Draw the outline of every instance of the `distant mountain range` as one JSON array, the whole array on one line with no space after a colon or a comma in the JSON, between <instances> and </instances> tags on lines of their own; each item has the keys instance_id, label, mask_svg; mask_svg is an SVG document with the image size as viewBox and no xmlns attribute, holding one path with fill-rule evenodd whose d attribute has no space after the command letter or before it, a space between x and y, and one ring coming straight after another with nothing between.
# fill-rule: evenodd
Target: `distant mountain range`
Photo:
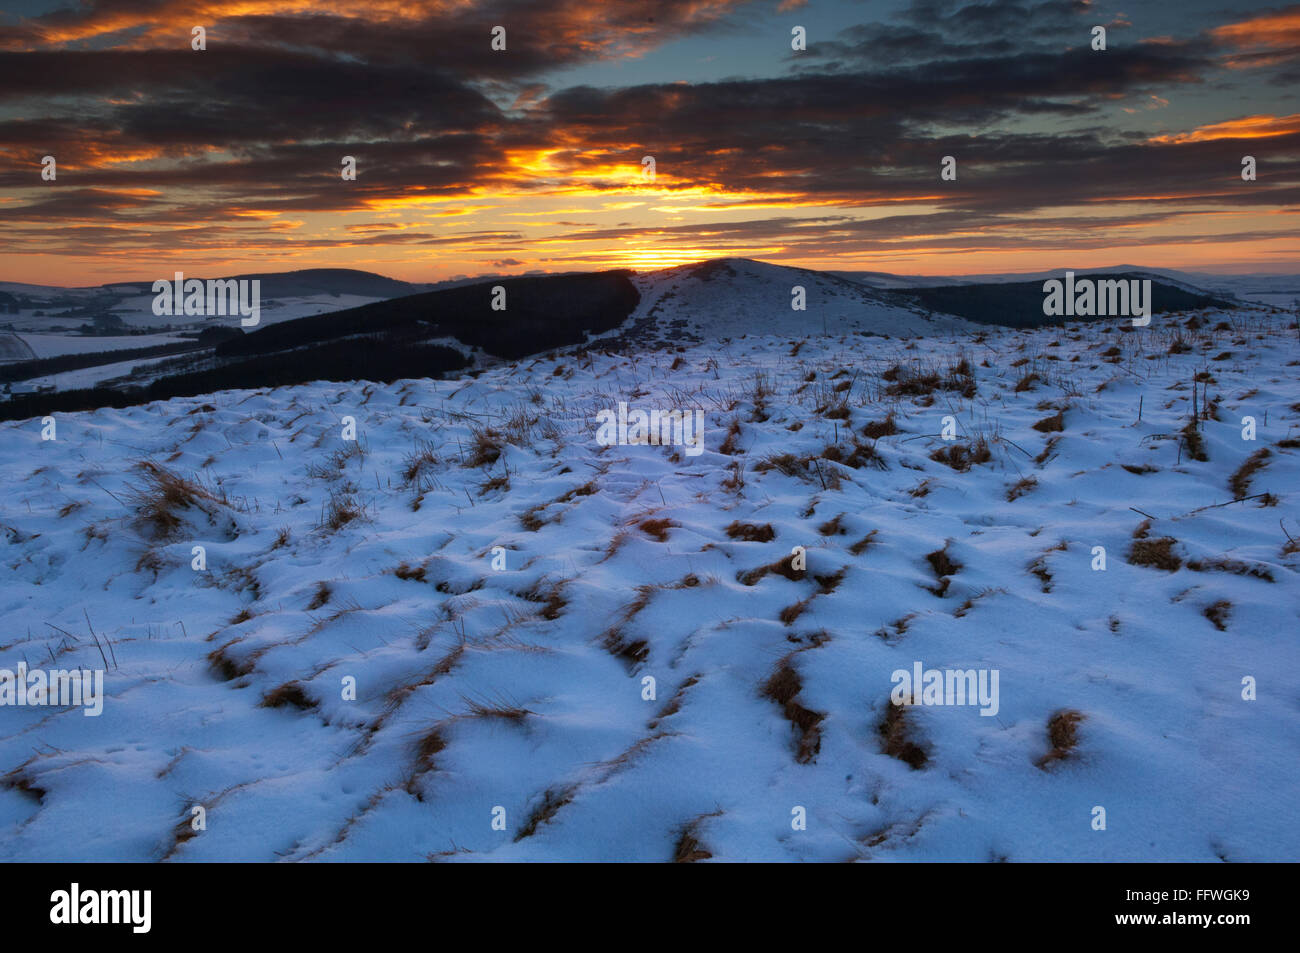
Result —
<instances>
[{"instance_id":1,"label":"distant mountain range","mask_svg":"<svg viewBox=\"0 0 1300 953\"><path fill-rule=\"evenodd\" d=\"M215 277L239 279L259 279L262 283L262 294L266 297L296 297L320 294L349 294L373 297L395 297L429 290L434 285L411 283L356 269L328 269L322 268L272 273L256 273L228 276L215 276L186 272L186 277L203 279ZM71 293L108 293L125 297L151 294L152 280L114 282L96 286L64 288L12 282L0 282L0 289L18 294L41 295L60 292ZM170 279L174 276L169 273L157 277Z\"/></svg>"},{"instance_id":2,"label":"distant mountain range","mask_svg":"<svg viewBox=\"0 0 1300 953\"><path fill-rule=\"evenodd\" d=\"M119 405L225 389L288 385L315 380L383 380L432 376L565 348L660 349L751 334L797 338L824 333L911 337L976 331L981 324L1028 328L1058 321L1043 315L1042 278L1058 276L991 276L980 282L862 273L829 273L737 258L724 258L639 274L624 270L547 276L487 278L438 286L418 285L346 268L230 276L262 281L262 302L280 302L286 315L245 333L230 319L199 319L173 343L130 351L71 354L0 364L0 380L17 385L100 366L113 368L101 376L78 374L76 390L17 397L0 406L4 418L112 404ZM1150 278L1154 313L1247 306L1228 290L1205 291L1176 273L1127 270L1079 273L1078 277ZM147 284L127 282L76 291L137 303L153 299ZM0 283L0 288L26 301L62 290ZM14 327L19 337L34 318L23 312ZM1266 290L1280 298L1289 279L1280 278ZM1247 286L1235 275L1228 284L1240 290Z\"/></svg>"}]
</instances>

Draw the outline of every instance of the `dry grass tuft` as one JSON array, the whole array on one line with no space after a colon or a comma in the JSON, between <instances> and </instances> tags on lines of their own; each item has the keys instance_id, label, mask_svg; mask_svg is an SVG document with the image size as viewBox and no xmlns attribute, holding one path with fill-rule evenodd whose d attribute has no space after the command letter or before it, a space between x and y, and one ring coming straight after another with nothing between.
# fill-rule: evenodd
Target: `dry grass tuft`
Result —
<instances>
[{"instance_id":1,"label":"dry grass tuft","mask_svg":"<svg viewBox=\"0 0 1300 953\"><path fill-rule=\"evenodd\" d=\"M819 587L819 594L831 594L836 590L847 574L848 566L843 566L832 574L824 575L814 575L814 579L817 583Z\"/></svg>"},{"instance_id":2,"label":"dry grass tuft","mask_svg":"<svg viewBox=\"0 0 1300 953\"><path fill-rule=\"evenodd\" d=\"M1177 540L1171 537L1163 537L1153 538L1149 537L1150 521L1145 519L1137 529L1127 559L1131 565L1150 566L1171 572L1177 571L1182 565L1182 559L1174 552L1173 547L1177 544Z\"/></svg>"},{"instance_id":3,"label":"dry grass tuft","mask_svg":"<svg viewBox=\"0 0 1300 953\"><path fill-rule=\"evenodd\" d=\"M530 532L537 532L547 525L551 521L544 519L541 515L549 504L543 503L529 508L519 516L521 527Z\"/></svg>"},{"instance_id":4,"label":"dry grass tuft","mask_svg":"<svg viewBox=\"0 0 1300 953\"><path fill-rule=\"evenodd\" d=\"M1020 393L1032 389L1036 384L1041 382L1042 378L1039 374L1031 372L1025 375L1018 380L1014 388L1015 393Z\"/></svg>"},{"instance_id":5,"label":"dry grass tuft","mask_svg":"<svg viewBox=\"0 0 1300 953\"><path fill-rule=\"evenodd\" d=\"M1047 724L1047 731L1051 749L1036 762L1038 768L1046 770L1048 765L1066 759L1078 744L1077 726L1087 717L1077 710L1063 709L1052 715Z\"/></svg>"},{"instance_id":6,"label":"dry grass tuft","mask_svg":"<svg viewBox=\"0 0 1300 953\"><path fill-rule=\"evenodd\" d=\"M236 639L208 653L207 658L214 671L225 681L231 681L248 675L254 670L255 665L252 661L236 659L229 651L240 639Z\"/></svg>"},{"instance_id":7,"label":"dry grass tuft","mask_svg":"<svg viewBox=\"0 0 1300 953\"><path fill-rule=\"evenodd\" d=\"M621 620L606 631L602 637L603 647L612 654L624 660L631 669L645 661L649 655L649 646L647 641L643 639L630 640L623 635L623 627L648 605L655 591L654 587L646 585L637 586L638 597L622 609Z\"/></svg>"},{"instance_id":8,"label":"dry grass tuft","mask_svg":"<svg viewBox=\"0 0 1300 953\"><path fill-rule=\"evenodd\" d=\"M418 739L415 748L415 759L412 772L406 783L406 790L419 800L423 800L423 795L416 784L420 776L436 769L436 758L447 746L447 740L444 734L442 725L436 724Z\"/></svg>"},{"instance_id":9,"label":"dry grass tuft","mask_svg":"<svg viewBox=\"0 0 1300 953\"><path fill-rule=\"evenodd\" d=\"M398 578L404 580L411 580L422 582L426 581L426 568L422 565L413 567L403 561L394 571L394 575Z\"/></svg>"},{"instance_id":10,"label":"dry grass tuft","mask_svg":"<svg viewBox=\"0 0 1300 953\"><path fill-rule=\"evenodd\" d=\"M38 803L43 803L47 791L35 783L23 770L26 764L11 771L0 779L0 789L9 790L14 790Z\"/></svg>"},{"instance_id":11,"label":"dry grass tuft","mask_svg":"<svg viewBox=\"0 0 1300 953\"><path fill-rule=\"evenodd\" d=\"M516 724L520 724L530 715L536 714L530 710L500 699L479 701L461 696L467 707L468 716L476 718L504 720Z\"/></svg>"},{"instance_id":12,"label":"dry grass tuft","mask_svg":"<svg viewBox=\"0 0 1300 953\"><path fill-rule=\"evenodd\" d=\"M928 761L928 754L924 749L909 738L910 728L906 715L908 704L895 705L891 700L887 707L885 718L877 729L884 742L884 754L907 763L914 771L923 768Z\"/></svg>"},{"instance_id":13,"label":"dry grass tuft","mask_svg":"<svg viewBox=\"0 0 1300 953\"><path fill-rule=\"evenodd\" d=\"M213 494L198 484L150 461L142 461L137 467L144 475L143 485L130 489L129 500L136 510L138 520L150 529L155 538L171 537L182 525L181 511L200 507L202 503L225 505L226 500Z\"/></svg>"},{"instance_id":14,"label":"dry grass tuft","mask_svg":"<svg viewBox=\"0 0 1300 953\"><path fill-rule=\"evenodd\" d=\"M1251 481L1255 473L1265 466L1271 455L1271 451L1267 448L1260 448L1253 453L1230 478L1229 485L1235 499L1241 499L1249 494Z\"/></svg>"},{"instance_id":15,"label":"dry grass tuft","mask_svg":"<svg viewBox=\"0 0 1300 953\"><path fill-rule=\"evenodd\" d=\"M727 492L738 492L745 486L744 471L743 465L741 461L733 461L728 467L729 475L720 482L720 487Z\"/></svg>"},{"instance_id":16,"label":"dry grass tuft","mask_svg":"<svg viewBox=\"0 0 1300 953\"><path fill-rule=\"evenodd\" d=\"M510 480L508 474L504 474L489 478L478 485L478 495L481 497L493 491L509 491L511 487Z\"/></svg>"},{"instance_id":17,"label":"dry grass tuft","mask_svg":"<svg viewBox=\"0 0 1300 953\"><path fill-rule=\"evenodd\" d=\"M841 521L845 514L841 513L820 525L818 529L819 534L823 536L843 535L847 532L842 525Z\"/></svg>"},{"instance_id":18,"label":"dry grass tuft","mask_svg":"<svg viewBox=\"0 0 1300 953\"><path fill-rule=\"evenodd\" d=\"M593 480L582 485L569 490L556 499L556 503L566 503L570 502L576 498L594 495L599 491L596 482Z\"/></svg>"},{"instance_id":19,"label":"dry grass tuft","mask_svg":"<svg viewBox=\"0 0 1300 953\"><path fill-rule=\"evenodd\" d=\"M934 451L930 455L930 459L944 464L959 472L966 472L974 465L985 463L991 459L992 453L988 443L983 437L979 437L969 447L963 444L953 443Z\"/></svg>"},{"instance_id":20,"label":"dry grass tuft","mask_svg":"<svg viewBox=\"0 0 1300 953\"><path fill-rule=\"evenodd\" d=\"M859 469L869 463L879 470L888 470L888 465L882 457L877 453L874 444L867 444L860 441L855 438L851 447L847 452L836 446L829 446L822 453L822 458L847 466L854 469Z\"/></svg>"},{"instance_id":21,"label":"dry grass tuft","mask_svg":"<svg viewBox=\"0 0 1300 953\"><path fill-rule=\"evenodd\" d=\"M662 721L679 711L687 691L699 682L699 674L689 676L658 713L648 723L647 727L652 730L657 729Z\"/></svg>"},{"instance_id":22,"label":"dry grass tuft","mask_svg":"<svg viewBox=\"0 0 1300 953\"><path fill-rule=\"evenodd\" d=\"M491 427L475 427L471 429L472 443L470 452L463 465L471 468L491 465L499 459L506 443L506 439L502 433Z\"/></svg>"},{"instance_id":23,"label":"dry grass tuft","mask_svg":"<svg viewBox=\"0 0 1300 953\"><path fill-rule=\"evenodd\" d=\"M792 625L806 609L811 602L811 598L802 600L784 608L780 612L778 616L779 620L786 626Z\"/></svg>"},{"instance_id":24,"label":"dry grass tuft","mask_svg":"<svg viewBox=\"0 0 1300 953\"><path fill-rule=\"evenodd\" d=\"M638 524L639 528L659 542L664 543L668 542L669 538L668 529L681 526L680 524L667 518L644 520Z\"/></svg>"},{"instance_id":25,"label":"dry grass tuft","mask_svg":"<svg viewBox=\"0 0 1300 953\"><path fill-rule=\"evenodd\" d=\"M1053 581L1053 576L1047 567L1044 556L1040 556L1028 567L1028 571L1039 579L1041 590L1045 593L1050 593Z\"/></svg>"},{"instance_id":26,"label":"dry grass tuft","mask_svg":"<svg viewBox=\"0 0 1300 953\"><path fill-rule=\"evenodd\" d=\"M320 581L317 585L317 589L306 608L306 611L312 611L321 607L329 601L333 592L332 586L327 581Z\"/></svg>"},{"instance_id":27,"label":"dry grass tuft","mask_svg":"<svg viewBox=\"0 0 1300 953\"><path fill-rule=\"evenodd\" d=\"M674 847L673 862L678 863L691 863L701 860L708 859L713 856L711 852L705 848L699 838L700 828L704 819L708 817L720 816L723 811L719 810L709 814L696 818L683 829Z\"/></svg>"},{"instance_id":28,"label":"dry grass tuft","mask_svg":"<svg viewBox=\"0 0 1300 953\"><path fill-rule=\"evenodd\" d=\"M413 450L404 457L401 474L405 485L421 485L437 466L438 460L432 443L425 441L419 441Z\"/></svg>"},{"instance_id":29,"label":"dry grass tuft","mask_svg":"<svg viewBox=\"0 0 1300 953\"><path fill-rule=\"evenodd\" d=\"M873 529L865 536L851 545L848 550L853 556L859 556L869 548L877 534L878 530Z\"/></svg>"},{"instance_id":30,"label":"dry grass tuft","mask_svg":"<svg viewBox=\"0 0 1300 953\"><path fill-rule=\"evenodd\" d=\"M318 528L327 528L335 532L348 524L358 521L364 521L366 518L364 506L351 494L347 493L331 491L328 501L324 505Z\"/></svg>"},{"instance_id":31,"label":"dry grass tuft","mask_svg":"<svg viewBox=\"0 0 1300 953\"><path fill-rule=\"evenodd\" d=\"M968 399L976 395L977 387L972 368L968 359L963 356L943 370L935 367L906 367L896 364L881 375L889 384L885 392L891 396L911 396L916 397L929 396L939 390L956 392Z\"/></svg>"},{"instance_id":32,"label":"dry grass tuft","mask_svg":"<svg viewBox=\"0 0 1300 953\"><path fill-rule=\"evenodd\" d=\"M728 537L732 539L740 539L751 542L768 542L775 538L776 532L770 524L762 524L742 523L734 520L725 530Z\"/></svg>"},{"instance_id":33,"label":"dry grass tuft","mask_svg":"<svg viewBox=\"0 0 1300 953\"><path fill-rule=\"evenodd\" d=\"M907 631L911 621L915 618L915 614L909 613L875 631L873 635L887 642L900 637Z\"/></svg>"},{"instance_id":34,"label":"dry grass tuft","mask_svg":"<svg viewBox=\"0 0 1300 953\"><path fill-rule=\"evenodd\" d=\"M808 763L814 760L820 748L820 723L825 717L824 713L815 712L801 705L796 699L802 688L802 680L786 657L762 687L761 693L782 706L783 714L797 733L796 762Z\"/></svg>"},{"instance_id":35,"label":"dry grass tuft","mask_svg":"<svg viewBox=\"0 0 1300 953\"><path fill-rule=\"evenodd\" d=\"M936 587L929 587L930 591L941 597L945 595L950 583L950 577L960 571L964 567L949 556L946 544L945 547L927 554L925 558L930 565L938 581Z\"/></svg>"},{"instance_id":36,"label":"dry grass tuft","mask_svg":"<svg viewBox=\"0 0 1300 953\"><path fill-rule=\"evenodd\" d=\"M763 458L754 465L754 470L761 473L776 469L788 476L803 477L806 472L808 460L787 452L782 454L773 454Z\"/></svg>"},{"instance_id":37,"label":"dry grass tuft","mask_svg":"<svg viewBox=\"0 0 1300 953\"><path fill-rule=\"evenodd\" d=\"M298 681L289 681L273 689L264 695L260 707L277 708L289 706L305 711L312 710L318 707L318 703L307 695Z\"/></svg>"},{"instance_id":38,"label":"dry grass tuft","mask_svg":"<svg viewBox=\"0 0 1300 953\"><path fill-rule=\"evenodd\" d=\"M873 440L899 433L895 420L895 416L891 413L884 420L868 422L860 431L863 436Z\"/></svg>"},{"instance_id":39,"label":"dry grass tuft","mask_svg":"<svg viewBox=\"0 0 1300 953\"><path fill-rule=\"evenodd\" d=\"M1021 479L1007 490L1006 496L1007 502L1012 502L1029 492L1037 486L1037 481L1035 477L1029 476Z\"/></svg>"},{"instance_id":40,"label":"dry grass tuft","mask_svg":"<svg viewBox=\"0 0 1300 953\"><path fill-rule=\"evenodd\" d=\"M1219 631L1227 631L1226 625L1232 606L1228 600L1219 600L1204 609L1204 615L1215 627Z\"/></svg>"},{"instance_id":41,"label":"dry grass tuft","mask_svg":"<svg viewBox=\"0 0 1300 953\"><path fill-rule=\"evenodd\" d=\"M562 583L547 585L540 581L527 592L522 594L522 598L542 605L540 612L542 618L552 622L560 617L561 611L567 604L561 593Z\"/></svg>"},{"instance_id":42,"label":"dry grass tuft","mask_svg":"<svg viewBox=\"0 0 1300 953\"><path fill-rule=\"evenodd\" d=\"M1036 422L1032 426L1037 431L1046 433L1053 432L1061 432L1065 430L1064 419L1064 410L1062 409L1052 416L1046 417Z\"/></svg>"},{"instance_id":43,"label":"dry grass tuft","mask_svg":"<svg viewBox=\"0 0 1300 953\"><path fill-rule=\"evenodd\" d=\"M1209 460L1204 441L1199 429L1197 420L1193 419L1181 430L1183 442L1187 450L1189 458L1198 462L1205 462Z\"/></svg>"},{"instance_id":44,"label":"dry grass tuft","mask_svg":"<svg viewBox=\"0 0 1300 953\"><path fill-rule=\"evenodd\" d=\"M791 581L798 581L804 579L806 570L797 570L793 568L793 555L776 562L738 573L737 578L740 583L746 586L753 586L770 573L778 574Z\"/></svg>"},{"instance_id":45,"label":"dry grass tuft","mask_svg":"<svg viewBox=\"0 0 1300 953\"><path fill-rule=\"evenodd\" d=\"M549 822L563 807L572 802L577 789L571 787L560 789L551 788L545 791L541 802L531 813L523 826L513 839L517 842L533 835L539 826Z\"/></svg>"},{"instance_id":46,"label":"dry grass tuft","mask_svg":"<svg viewBox=\"0 0 1300 953\"><path fill-rule=\"evenodd\" d=\"M1187 565L1190 570L1198 572L1225 572L1237 575L1254 577L1272 583L1277 582L1268 564L1258 563L1249 563L1224 557L1219 558L1190 560Z\"/></svg>"},{"instance_id":47,"label":"dry grass tuft","mask_svg":"<svg viewBox=\"0 0 1300 953\"><path fill-rule=\"evenodd\" d=\"M739 419L733 419L730 423L723 442L719 448L719 452L725 455L735 455L741 452L737 444L742 432L742 427Z\"/></svg>"}]
</instances>

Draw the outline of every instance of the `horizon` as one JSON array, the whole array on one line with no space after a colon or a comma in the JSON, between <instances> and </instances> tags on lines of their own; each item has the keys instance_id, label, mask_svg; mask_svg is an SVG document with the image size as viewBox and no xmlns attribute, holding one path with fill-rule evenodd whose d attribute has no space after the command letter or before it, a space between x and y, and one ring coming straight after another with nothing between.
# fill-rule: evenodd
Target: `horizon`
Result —
<instances>
[{"instance_id":1,"label":"horizon","mask_svg":"<svg viewBox=\"0 0 1300 953\"><path fill-rule=\"evenodd\" d=\"M1237 267L1211 265L1193 270L1131 263L1076 267L1063 266L1029 271L985 272L939 274L887 272L870 269L837 268L805 269L827 273L871 273L902 278L996 278L1022 276L1028 281L1049 273L1128 272L1167 271L1227 277L1300 277L1300 265L1294 270L1252 270L1247 262ZM199 278L217 280L246 277L252 274L274 276L319 271L352 271L392 280L407 281L390 274L337 265L305 265L293 268L212 274L187 274L186 278ZM609 269L595 268L584 270L567 269L551 271L487 272L471 275L457 275L430 281L410 280L408 284L436 284L463 281L557 276L619 270L618 266ZM51 285L0 278L0 284L21 285L72 290L133 284L150 284L159 278L152 276L137 278L119 278L93 285ZM677 268L696 266L712 261L743 260L782 267L803 268L795 265L736 255L724 255L653 269L626 269L640 275Z\"/></svg>"},{"instance_id":2,"label":"horizon","mask_svg":"<svg viewBox=\"0 0 1300 953\"><path fill-rule=\"evenodd\" d=\"M544 4L435 2L418 11L376 0L341 11L307 0L285 14L272 2L63 7L67 0L16 0L0 18L0 188L0 272L48 286L87 287L121 281L120 270L159 276L352 268L412 282L629 268L640 272L729 256L813 269L944 277L1097 269L1136 259L1149 268L1229 274L1293 274L1300 265L1300 105L1300 3L1225 10L1215 0L1117 5L1089 0L1014 0L996 5L950 0L894 0L865 9L846 0L715 0Z\"/></svg>"}]
</instances>

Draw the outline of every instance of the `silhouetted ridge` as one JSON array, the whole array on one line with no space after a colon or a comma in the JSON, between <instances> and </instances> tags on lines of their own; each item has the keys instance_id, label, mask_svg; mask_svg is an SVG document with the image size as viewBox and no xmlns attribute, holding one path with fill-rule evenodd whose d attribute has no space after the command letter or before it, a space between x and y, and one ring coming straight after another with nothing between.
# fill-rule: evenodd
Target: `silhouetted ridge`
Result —
<instances>
[{"instance_id":1,"label":"silhouetted ridge","mask_svg":"<svg viewBox=\"0 0 1300 953\"><path fill-rule=\"evenodd\" d=\"M910 301L932 311L955 315L978 323L1014 327L1035 327L1060 321L1105 320L1083 316L1049 317L1043 313L1043 279L1025 282L947 285L931 287L892 289L886 294ZM1151 278L1152 314L1212 308L1232 308L1234 303L1217 296L1190 291L1146 273L1078 273L1074 280L1110 281Z\"/></svg>"},{"instance_id":2,"label":"silhouetted ridge","mask_svg":"<svg viewBox=\"0 0 1300 953\"><path fill-rule=\"evenodd\" d=\"M639 294L629 279L630 271L620 270L579 275L507 278L412 295L345 310L278 323L218 346L216 354L223 358L269 353L357 335L381 335L403 344L422 339L451 337L503 359L513 359L561 346L584 342L586 332L600 333L621 325L639 302ZM499 285L505 289L506 309L494 312L492 289Z\"/></svg>"}]
</instances>

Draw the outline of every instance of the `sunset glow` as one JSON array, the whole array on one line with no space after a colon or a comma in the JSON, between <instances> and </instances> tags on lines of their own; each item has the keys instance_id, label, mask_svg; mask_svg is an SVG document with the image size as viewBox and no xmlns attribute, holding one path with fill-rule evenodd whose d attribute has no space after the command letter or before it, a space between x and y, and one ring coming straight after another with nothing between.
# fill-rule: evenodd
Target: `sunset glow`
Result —
<instances>
[{"instance_id":1,"label":"sunset glow","mask_svg":"<svg viewBox=\"0 0 1300 953\"><path fill-rule=\"evenodd\" d=\"M206 273L349 266L421 282L478 274L662 267L726 254L819 268L946 274L1133 263L1194 268L1294 270L1300 257L1295 215L1300 187L1300 114L1294 110L1300 6L1225 15L1199 2L1176 14L1151 11L1112 20L1106 52L1088 48L1092 8L1063 1L1036 6L1032 19L1013 2L989 12L988 50L956 21L900 1L881 8L696 0L690 3L505 4L488 15L470 2L369 2L344 9L313 2L171 2L143 7L92 4L72 10L35 0L0 24L1 276L32 282L87 284L165 273L179 262ZM997 53L999 24L1019 32L1017 67ZM808 49L791 50L792 23L808 24ZM509 34L506 50L492 50L490 28L500 20ZM940 159L954 156L957 179L940 179ZM192 49L191 24L204 24L206 48ZM356 180L340 178L343 156L356 159ZM1239 176L1247 154L1258 162L1254 181ZM57 179L41 178L46 155L57 161ZM706 52L725 40L725 65Z\"/></svg>"}]
</instances>

